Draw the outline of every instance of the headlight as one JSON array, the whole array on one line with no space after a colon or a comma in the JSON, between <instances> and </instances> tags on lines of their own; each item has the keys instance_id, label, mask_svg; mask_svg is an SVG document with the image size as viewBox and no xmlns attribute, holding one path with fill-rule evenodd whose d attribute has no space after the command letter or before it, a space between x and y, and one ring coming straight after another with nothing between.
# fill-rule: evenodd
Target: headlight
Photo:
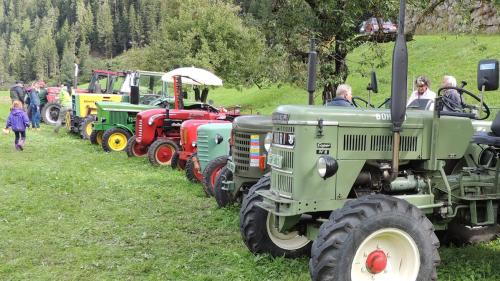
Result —
<instances>
[{"instance_id":1,"label":"headlight","mask_svg":"<svg viewBox=\"0 0 500 281\"><path fill-rule=\"evenodd\" d=\"M215 143L218 144L223 143L221 142L225 139L219 134L216 134L215 139Z\"/></svg>"},{"instance_id":2,"label":"headlight","mask_svg":"<svg viewBox=\"0 0 500 281\"><path fill-rule=\"evenodd\" d=\"M192 142L192 146L193 148L196 147L197 143L196 145L196 142Z\"/></svg>"},{"instance_id":3,"label":"headlight","mask_svg":"<svg viewBox=\"0 0 500 281\"><path fill-rule=\"evenodd\" d=\"M317 161L317 167L318 173L321 178L326 179L332 176L336 173L338 169L338 165L337 161L333 158L329 156L321 156Z\"/></svg>"},{"instance_id":4,"label":"headlight","mask_svg":"<svg viewBox=\"0 0 500 281\"><path fill-rule=\"evenodd\" d=\"M273 136L272 132L268 132L266 135L264 142L264 147L267 152L269 152L269 151L271 147Z\"/></svg>"}]
</instances>

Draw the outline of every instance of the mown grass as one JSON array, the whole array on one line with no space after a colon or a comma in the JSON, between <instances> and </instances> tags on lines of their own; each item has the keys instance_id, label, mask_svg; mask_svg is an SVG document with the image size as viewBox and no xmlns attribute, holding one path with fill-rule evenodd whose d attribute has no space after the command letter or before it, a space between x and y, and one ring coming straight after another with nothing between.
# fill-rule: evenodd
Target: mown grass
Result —
<instances>
[{"instance_id":1,"label":"mown grass","mask_svg":"<svg viewBox=\"0 0 500 281\"><path fill-rule=\"evenodd\" d=\"M65 132L54 134L48 126L43 125L40 132L29 131L25 151L17 153L13 147L13 134L0 136L0 280L309 280L307 259L292 260L251 255L240 238L238 208L218 209L213 199L206 198L200 186L188 182L182 172L153 167L143 158L127 158L124 153L104 153L102 149ZM441 248L442 265L439 269L439 280L500 280L500 240L479 246L460 248ZM261 91L254 89L242 91L220 89L221 104L242 104L264 113L270 113L277 104L294 103L306 103L307 93L295 87L286 86L280 89L272 88ZM8 95L3 91L0 95L0 124L5 124L9 103ZM366 81L360 78L353 85L359 89Z\"/></svg>"}]
</instances>

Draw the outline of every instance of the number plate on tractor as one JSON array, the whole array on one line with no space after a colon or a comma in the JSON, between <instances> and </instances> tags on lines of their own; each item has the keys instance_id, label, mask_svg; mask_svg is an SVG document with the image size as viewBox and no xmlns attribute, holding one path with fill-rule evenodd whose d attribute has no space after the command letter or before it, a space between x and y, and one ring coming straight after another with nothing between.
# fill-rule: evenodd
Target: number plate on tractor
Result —
<instances>
[{"instance_id":1,"label":"number plate on tractor","mask_svg":"<svg viewBox=\"0 0 500 281\"><path fill-rule=\"evenodd\" d=\"M267 163L273 167L280 169L282 168L282 161L283 157L281 155L273 154L269 154Z\"/></svg>"}]
</instances>

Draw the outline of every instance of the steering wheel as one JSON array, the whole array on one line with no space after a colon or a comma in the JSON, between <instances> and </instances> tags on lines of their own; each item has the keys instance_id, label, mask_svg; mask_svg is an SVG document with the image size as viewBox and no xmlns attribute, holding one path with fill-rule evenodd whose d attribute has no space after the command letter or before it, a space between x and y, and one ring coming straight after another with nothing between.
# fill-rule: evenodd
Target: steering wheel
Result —
<instances>
[{"instance_id":1,"label":"steering wheel","mask_svg":"<svg viewBox=\"0 0 500 281\"><path fill-rule=\"evenodd\" d=\"M391 98L389 98L391 97L387 98L376 108L381 108L386 107L386 106L389 102L389 107L390 109L390 104Z\"/></svg>"},{"instance_id":2,"label":"steering wheel","mask_svg":"<svg viewBox=\"0 0 500 281\"><path fill-rule=\"evenodd\" d=\"M481 106L471 105L464 103L462 96L464 93L479 102L481 102L480 98L471 92L462 88L456 87L443 87L438 90L438 96L441 96L441 93L446 90L451 89L455 90L459 93L460 97L460 102L453 100L450 96L446 95L442 95L442 102L450 111L454 112L471 113L476 115L476 120L483 120L487 119L490 115L490 110L486 103L483 102ZM477 116L480 108L485 116Z\"/></svg>"},{"instance_id":3,"label":"steering wheel","mask_svg":"<svg viewBox=\"0 0 500 281\"><path fill-rule=\"evenodd\" d=\"M374 106L373 105L363 98L357 96L353 96L352 98L352 102L355 107L362 107L358 105L356 101L363 103L365 108L371 107L369 108L374 108Z\"/></svg>"}]
</instances>

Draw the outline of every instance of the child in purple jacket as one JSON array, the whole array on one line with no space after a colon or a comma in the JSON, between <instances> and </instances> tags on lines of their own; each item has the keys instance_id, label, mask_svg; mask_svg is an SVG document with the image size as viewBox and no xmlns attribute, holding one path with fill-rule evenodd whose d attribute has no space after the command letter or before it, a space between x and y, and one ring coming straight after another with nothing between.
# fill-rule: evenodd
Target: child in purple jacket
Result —
<instances>
[{"instance_id":1,"label":"child in purple jacket","mask_svg":"<svg viewBox=\"0 0 500 281\"><path fill-rule=\"evenodd\" d=\"M12 107L11 111L8 117L6 126L4 131L8 132L8 129L11 127L15 134L15 146L16 150L22 150L25 142L26 134L26 128L29 127L29 121L28 117L26 113L23 109L23 105L21 101L15 100Z\"/></svg>"}]
</instances>

